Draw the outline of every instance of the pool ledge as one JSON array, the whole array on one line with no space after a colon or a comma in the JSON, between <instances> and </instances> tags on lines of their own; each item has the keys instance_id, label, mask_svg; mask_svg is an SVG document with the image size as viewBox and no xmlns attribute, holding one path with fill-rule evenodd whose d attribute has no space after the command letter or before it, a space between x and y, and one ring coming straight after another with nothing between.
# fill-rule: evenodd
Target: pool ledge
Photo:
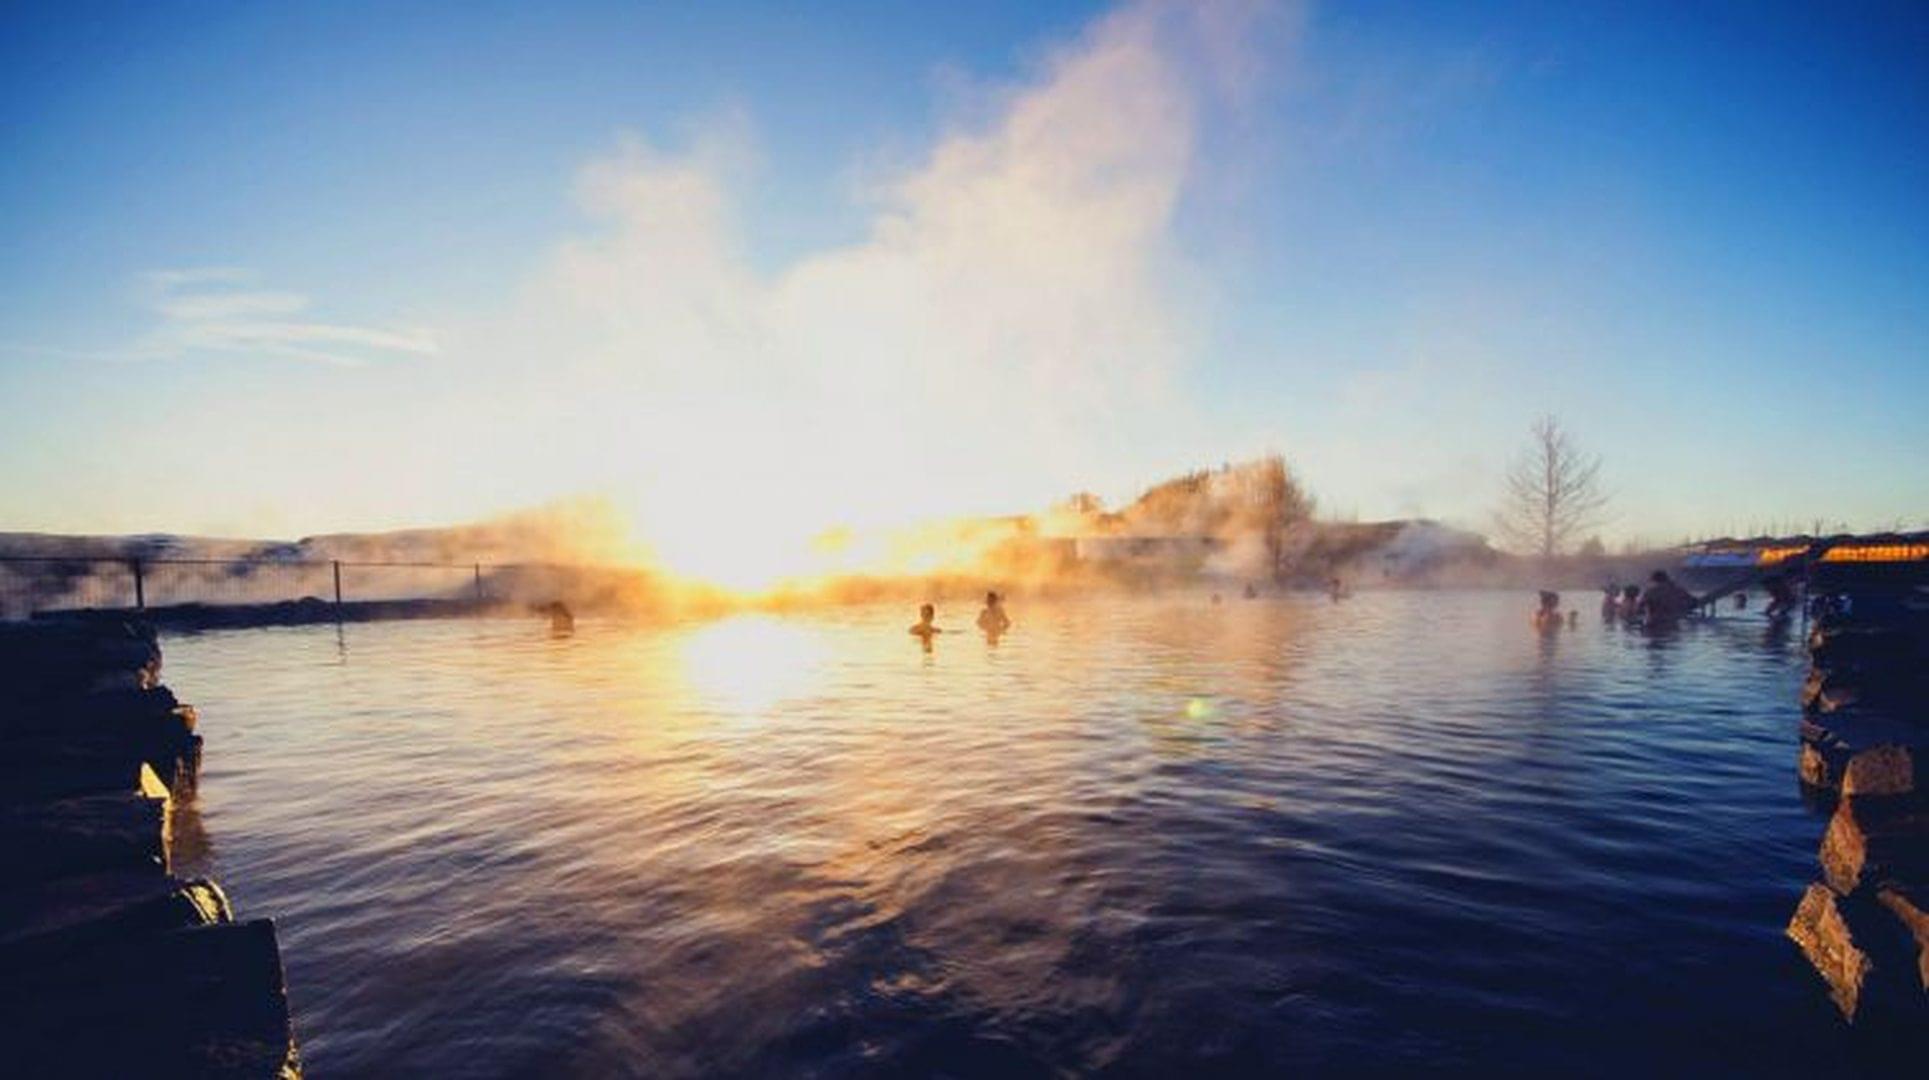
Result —
<instances>
[{"instance_id":1,"label":"pool ledge","mask_svg":"<svg viewBox=\"0 0 1929 1080\"><path fill-rule=\"evenodd\" d=\"M1818 877L1804 892L1786 931L1822 979L1837 1009L1855 1028L1919 1038L1929 1027L1929 707L1929 572L1854 566L1815 575L1810 600L1817 621L1807 640L1812 668L1800 695L1798 776L1817 807L1829 813L1818 851Z\"/></svg>"},{"instance_id":2,"label":"pool ledge","mask_svg":"<svg viewBox=\"0 0 1929 1080\"><path fill-rule=\"evenodd\" d=\"M300 1077L302 1068L292 1031L275 926L269 919L238 920L218 883L173 874L177 837L188 819L203 746L195 713L158 682L161 653L151 628L128 622L75 625L0 625L0 681L8 700L0 715L0 841L10 853L0 875L0 1036L19 1075L110 1076Z\"/></svg>"}]
</instances>

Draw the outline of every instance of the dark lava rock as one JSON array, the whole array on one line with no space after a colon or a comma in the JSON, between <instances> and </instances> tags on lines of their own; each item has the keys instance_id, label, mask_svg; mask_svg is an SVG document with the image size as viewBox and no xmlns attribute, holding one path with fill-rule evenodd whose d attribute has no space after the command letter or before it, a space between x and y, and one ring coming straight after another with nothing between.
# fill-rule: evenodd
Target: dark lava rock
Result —
<instances>
[{"instance_id":1,"label":"dark lava rock","mask_svg":"<svg viewBox=\"0 0 1929 1080\"><path fill-rule=\"evenodd\" d=\"M1929 1019L1929 993L1924 992L1916 945L1905 923L1879 899L1867 895L1844 897L1822 883L1812 883L1806 890L1786 931L1826 983L1830 996L1844 1017L1859 1028L1920 1043Z\"/></svg>"},{"instance_id":2,"label":"dark lava rock","mask_svg":"<svg viewBox=\"0 0 1929 1080\"><path fill-rule=\"evenodd\" d=\"M293 1078L300 1075L273 924L263 919L127 937L7 981L0 991L0 1048L11 1071L20 1076L119 1077Z\"/></svg>"},{"instance_id":3,"label":"dark lava rock","mask_svg":"<svg viewBox=\"0 0 1929 1080\"><path fill-rule=\"evenodd\" d=\"M1787 929L1787 936L1797 944L1829 988L1831 998L1846 1018L1853 1020L1860 1002L1863 987L1874 967L1843 908L1842 898L1825 885L1812 882L1806 890Z\"/></svg>"},{"instance_id":4,"label":"dark lava rock","mask_svg":"<svg viewBox=\"0 0 1929 1080\"><path fill-rule=\"evenodd\" d=\"M0 889L66 876L111 871L163 874L168 865L169 800L131 793L87 796L36 803L0 804L0 870Z\"/></svg>"},{"instance_id":5,"label":"dark lava rock","mask_svg":"<svg viewBox=\"0 0 1929 1080\"><path fill-rule=\"evenodd\" d=\"M1830 887L1844 895L1893 883L1929 882L1929 812L1919 800L1907 798L1844 797L1839 804L1825 832L1820 851L1821 868Z\"/></svg>"},{"instance_id":6,"label":"dark lava rock","mask_svg":"<svg viewBox=\"0 0 1929 1080\"><path fill-rule=\"evenodd\" d=\"M1901 720L1886 712L1859 708L1805 717L1798 729L1802 746L1800 772L1803 783L1822 789L1860 795L1898 795L1929 788L1929 726Z\"/></svg>"},{"instance_id":7,"label":"dark lava rock","mask_svg":"<svg viewBox=\"0 0 1929 1080\"><path fill-rule=\"evenodd\" d=\"M1914 947L1919 988L1929 993L1929 887L1918 885L1891 885L1878 890L1877 899L1902 925L1909 935Z\"/></svg>"},{"instance_id":8,"label":"dark lava rock","mask_svg":"<svg viewBox=\"0 0 1929 1080\"><path fill-rule=\"evenodd\" d=\"M83 621L52 623L0 624L0 682L17 702L89 692L98 689L137 689L155 684L161 667L161 655L152 626L120 620Z\"/></svg>"},{"instance_id":9,"label":"dark lava rock","mask_svg":"<svg viewBox=\"0 0 1929 1080\"><path fill-rule=\"evenodd\" d=\"M169 797L171 790L147 761L130 751L87 752L89 748L66 748L60 753L11 754L0 758L0 802L38 802L98 794L133 793L155 798Z\"/></svg>"},{"instance_id":10,"label":"dark lava rock","mask_svg":"<svg viewBox=\"0 0 1929 1080\"><path fill-rule=\"evenodd\" d=\"M218 884L202 879L183 880L164 875L112 872L52 880L0 893L0 968L18 973L91 948L138 935L234 921L231 906Z\"/></svg>"},{"instance_id":11,"label":"dark lava rock","mask_svg":"<svg viewBox=\"0 0 1929 1080\"><path fill-rule=\"evenodd\" d=\"M1920 661L1924 651L1924 641L1909 629L1885 626L1833 627L1817 626L1809 635L1808 644L1811 661L1816 666L1825 670L1891 669Z\"/></svg>"}]
</instances>

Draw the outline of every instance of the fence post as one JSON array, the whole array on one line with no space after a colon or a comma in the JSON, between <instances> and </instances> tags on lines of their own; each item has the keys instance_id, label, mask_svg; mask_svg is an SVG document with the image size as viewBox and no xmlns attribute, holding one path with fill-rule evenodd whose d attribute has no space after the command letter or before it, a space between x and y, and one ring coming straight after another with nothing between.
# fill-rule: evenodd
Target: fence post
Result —
<instances>
[{"instance_id":1,"label":"fence post","mask_svg":"<svg viewBox=\"0 0 1929 1080\"><path fill-rule=\"evenodd\" d=\"M144 584L143 567L140 558L129 560L134 581L136 608L140 610L145 610Z\"/></svg>"},{"instance_id":2,"label":"fence post","mask_svg":"<svg viewBox=\"0 0 1929 1080\"><path fill-rule=\"evenodd\" d=\"M339 622L341 613L342 603L341 564L339 560L333 560L332 565L334 596L337 617Z\"/></svg>"},{"instance_id":3,"label":"fence post","mask_svg":"<svg viewBox=\"0 0 1929 1080\"><path fill-rule=\"evenodd\" d=\"M483 589L479 563L473 565L474 583L474 595L478 605L483 599Z\"/></svg>"}]
</instances>

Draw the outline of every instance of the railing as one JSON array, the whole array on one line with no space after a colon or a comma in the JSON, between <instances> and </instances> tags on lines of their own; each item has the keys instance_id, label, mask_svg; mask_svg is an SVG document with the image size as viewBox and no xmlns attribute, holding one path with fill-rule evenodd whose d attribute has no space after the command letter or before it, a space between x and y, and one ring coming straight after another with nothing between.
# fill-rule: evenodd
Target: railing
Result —
<instances>
[{"instance_id":1,"label":"railing","mask_svg":"<svg viewBox=\"0 0 1929 1080\"><path fill-rule=\"evenodd\" d=\"M148 610L185 605L240 606L298 602L331 604L337 608L369 601L443 600L477 603L534 601L593 592L602 595L646 585L642 570L557 564L237 558L232 559L100 556L0 556L0 619L15 620L57 611Z\"/></svg>"}]
</instances>

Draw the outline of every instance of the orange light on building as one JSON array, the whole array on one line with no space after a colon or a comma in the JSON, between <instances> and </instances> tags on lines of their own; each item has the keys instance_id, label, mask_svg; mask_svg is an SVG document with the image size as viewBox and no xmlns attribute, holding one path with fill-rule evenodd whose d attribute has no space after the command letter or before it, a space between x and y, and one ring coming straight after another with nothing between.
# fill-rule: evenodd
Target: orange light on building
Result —
<instances>
[{"instance_id":1,"label":"orange light on building","mask_svg":"<svg viewBox=\"0 0 1929 1080\"><path fill-rule=\"evenodd\" d=\"M1793 545L1789 546L1762 548L1758 554L1757 561L1758 565L1765 566L1773 565L1792 557L1802 554L1809 550L1809 545Z\"/></svg>"},{"instance_id":2,"label":"orange light on building","mask_svg":"<svg viewBox=\"0 0 1929 1080\"><path fill-rule=\"evenodd\" d=\"M1882 544L1848 545L1831 548L1822 557L1823 562L1900 562L1929 560L1929 543L1908 543L1904 544Z\"/></svg>"}]
</instances>

